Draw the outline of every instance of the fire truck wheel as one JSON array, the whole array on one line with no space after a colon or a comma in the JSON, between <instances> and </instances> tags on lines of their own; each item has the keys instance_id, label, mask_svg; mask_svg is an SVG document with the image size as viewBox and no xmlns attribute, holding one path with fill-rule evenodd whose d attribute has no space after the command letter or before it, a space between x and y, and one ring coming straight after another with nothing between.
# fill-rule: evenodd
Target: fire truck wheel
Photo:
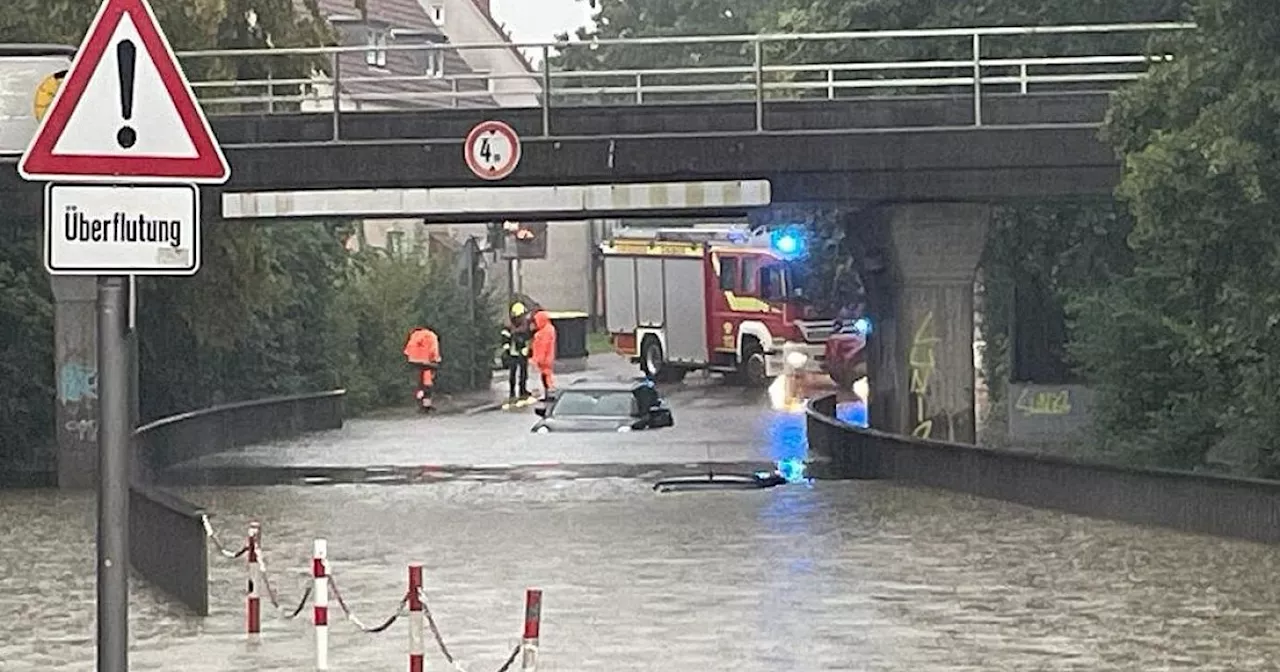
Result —
<instances>
[{"instance_id":1,"label":"fire truck wheel","mask_svg":"<svg viewBox=\"0 0 1280 672\"><path fill-rule=\"evenodd\" d=\"M740 372L741 379L745 385L753 387L768 387L771 381L767 374L766 361L763 349L758 342L752 340L744 344Z\"/></svg>"},{"instance_id":2,"label":"fire truck wheel","mask_svg":"<svg viewBox=\"0 0 1280 672\"><path fill-rule=\"evenodd\" d=\"M646 336L642 344L641 351L641 368L643 373L656 382L665 383L674 383L682 381L687 373L684 369L676 368L665 362L664 353L660 342L655 336Z\"/></svg>"}]
</instances>

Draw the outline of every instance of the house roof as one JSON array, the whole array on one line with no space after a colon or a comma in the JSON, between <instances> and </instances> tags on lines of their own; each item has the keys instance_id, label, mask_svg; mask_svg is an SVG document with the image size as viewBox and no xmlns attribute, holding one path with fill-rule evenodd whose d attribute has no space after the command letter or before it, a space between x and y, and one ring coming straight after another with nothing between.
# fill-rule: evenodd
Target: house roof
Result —
<instances>
[{"instance_id":1,"label":"house roof","mask_svg":"<svg viewBox=\"0 0 1280 672\"><path fill-rule=\"evenodd\" d=\"M472 0L493 30L497 38L502 41L511 42L511 40L503 26L493 17L489 0ZM509 49L530 72L534 72L536 69L521 50L514 45Z\"/></svg>"},{"instance_id":2,"label":"house roof","mask_svg":"<svg viewBox=\"0 0 1280 672\"><path fill-rule=\"evenodd\" d=\"M344 53L339 56L339 83L343 92L359 103L401 107L452 107L455 101L446 95L428 98L414 95L428 93L448 94L456 81L458 91L485 92L486 95L457 98L457 107L492 107L496 104L488 94L488 83L476 78L462 79L458 76L477 75L454 49L440 50L444 57L443 77L426 77L427 51L391 50L386 52L385 68L367 63L365 52ZM351 46L366 44L368 29L388 30L387 45L447 43L449 39L431 20L417 0L366 0L367 19L363 17L354 0L319 0L319 7L339 35L340 45Z\"/></svg>"}]
</instances>

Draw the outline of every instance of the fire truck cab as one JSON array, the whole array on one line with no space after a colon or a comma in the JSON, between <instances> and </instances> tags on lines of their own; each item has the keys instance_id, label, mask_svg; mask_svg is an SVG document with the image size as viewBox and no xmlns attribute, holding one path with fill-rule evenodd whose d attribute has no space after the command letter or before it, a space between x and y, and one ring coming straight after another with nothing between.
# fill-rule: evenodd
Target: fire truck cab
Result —
<instances>
[{"instance_id":1,"label":"fire truck cab","mask_svg":"<svg viewBox=\"0 0 1280 672\"><path fill-rule=\"evenodd\" d=\"M803 299L802 280L805 270L801 240L795 235L752 231L741 227L624 230L602 244L606 323L615 351L639 364L643 373L660 382L679 381L691 370L709 370L730 374L753 386L768 386L774 377L823 372L824 345L833 328L832 316L819 316Z\"/></svg>"}]
</instances>

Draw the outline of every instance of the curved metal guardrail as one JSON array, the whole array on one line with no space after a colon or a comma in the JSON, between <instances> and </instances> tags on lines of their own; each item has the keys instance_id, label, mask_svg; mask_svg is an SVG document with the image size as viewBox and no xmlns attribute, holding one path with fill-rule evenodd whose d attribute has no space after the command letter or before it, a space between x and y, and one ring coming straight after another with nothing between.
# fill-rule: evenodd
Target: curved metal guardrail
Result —
<instances>
[{"instance_id":1,"label":"curved metal guardrail","mask_svg":"<svg viewBox=\"0 0 1280 672\"><path fill-rule=\"evenodd\" d=\"M155 473L177 462L255 442L296 435L310 431L341 428L344 418L345 389L286 396L226 404L162 418L135 429L135 475L131 487L129 525L130 562L143 578L198 615L209 615L206 513L203 508L153 486Z\"/></svg>"},{"instance_id":2,"label":"curved metal guardrail","mask_svg":"<svg viewBox=\"0 0 1280 672\"><path fill-rule=\"evenodd\" d=\"M138 428L135 432L138 465L145 480L167 467L206 455L254 443L293 436L304 432L342 428L344 420L345 390L340 389L323 392L283 396L221 405L162 418Z\"/></svg>"},{"instance_id":3,"label":"curved metal guardrail","mask_svg":"<svg viewBox=\"0 0 1280 672\"><path fill-rule=\"evenodd\" d=\"M983 125L982 99L985 94L1106 90L1144 76L1151 62L1172 59L1171 53L1149 54L1148 38L1196 28L1187 22L1130 24L969 28L786 34L659 37L581 42L437 44L379 44L366 46L190 51L178 54L189 73L227 70L209 65L212 59L239 71L249 58L256 76L227 79L202 78L192 73L192 85L209 114L317 113L337 117L345 112L497 107L499 99L524 96L527 104L514 106L543 108L544 134L549 134L549 110L560 107L711 102L755 103L758 130L764 130L764 105L789 100L835 100L929 94L973 97L973 125ZM465 57L474 51L515 49L541 57L537 71L508 74L445 71L445 51ZM629 68L598 68L602 51L609 51L610 61L642 64ZM550 62L557 53L583 65L558 69Z\"/></svg>"},{"instance_id":4,"label":"curved metal guardrail","mask_svg":"<svg viewBox=\"0 0 1280 672\"><path fill-rule=\"evenodd\" d=\"M1273 544L1280 543L1280 481L1221 476L1213 474L1123 466L909 437L856 427L837 419L835 395L813 399L806 405L807 472L816 479L885 479L1094 517Z\"/></svg>"}]
</instances>

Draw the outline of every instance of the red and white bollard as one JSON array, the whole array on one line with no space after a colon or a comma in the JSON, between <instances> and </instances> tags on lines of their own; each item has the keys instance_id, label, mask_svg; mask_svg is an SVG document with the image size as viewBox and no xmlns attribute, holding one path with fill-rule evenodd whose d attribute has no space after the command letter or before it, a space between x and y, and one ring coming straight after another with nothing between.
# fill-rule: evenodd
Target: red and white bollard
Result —
<instances>
[{"instance_id":1,"label":"red and white bollard","mask_svg":"<svg viewBox=\"0 0 1280 672\"><path fill-rule=\"evenodd\" d=\"M314 580L313 595L313 620L315 631L315 669L320 671L329 670L328 651L328 584L327 561L327 542L323 539L316 539L314 543L313 560L313 576Z\"/></svg>"},{"instance_id":2,"label":"red and white bollard","mask_svg":"<svg viewBox=\"0 0 1280 672\"><path fill-rule=\"evenodd\" d=\"M409 659L409 672L424 672L424 625L425 621L421 593L423 585L423 568L421 564L410 564L408 570L409 641L410 648Z\"/></svg>"},{"instance_id":3,"label":"red and white bollard","mask_svg":"<svg viewBox=\"0 0 1280 672\"><path fill-rule=\"evenodd\" d=\"M248 576L246 606L246 616L247 634L250 641L257 641L260 635L261 619L259 586L261 569L259 555L261 551L260 546L260 525L256 521L249 524L247 539L247 568Z\"/></svg>"},{"instance_id":4,"label":"red and white bollard","mask_svg":"<svg viewBox=\"0 0 1280 672\"><path fill-rule=\"evenodd\" d=\"M540 635L540 620L542 596L542 589L526 589L525 619L522 646L522 672L535 672L537 665L537 652Z\"/></svg>"}]
</instances>

